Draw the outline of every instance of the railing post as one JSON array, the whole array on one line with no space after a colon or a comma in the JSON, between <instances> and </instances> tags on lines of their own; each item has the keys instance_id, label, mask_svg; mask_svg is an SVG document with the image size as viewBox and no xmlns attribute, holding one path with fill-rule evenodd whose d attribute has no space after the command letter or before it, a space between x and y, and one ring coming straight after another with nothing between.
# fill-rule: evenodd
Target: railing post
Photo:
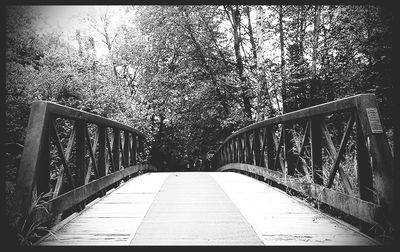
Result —
<instances>
[{"instance_id":1,"label":"railing post","mask_svg":"<svg viewBox=\"0 0 400 252\"><path fill-rule=\"evenodd\" d=\"M22 157L21 156L20 166L18 172L16 191L16 202L21 212L22 217L26 217L32 201L32 199L37 190L45 190L44 185L37 186L37 180L38 176L49 176L48 172L48 152L48 143L49 133L48 128L49 117L47 111L47 104L39 102L34 102L32 105L29 119ZM42 179L41 183L48 179Z\"/></svg>"},{"instance_id":2,"label":"railing post","mask_svg":"<svg viewBox=\"0 0 400 252\"><path fill-rule=\"evenodd\" d=\"M129 167L130 166L129 161L130 161L129 157L130 149L130 138L129 133L128 131L124 131L124 148L123 146L124 152L124 159L125 167Z\"/></svg>"},{"instance_id":3,"label":"railing post","mask_svg":"<svg viewBox=\"0 0 400 252\"><path fill-rule=\"evenodd\" d=\"M359 190L360 198L367 201L373 201L373 185L372 168L369 161L369 154L366 145L366 141L363 134L360 121L357 117L356 123L357 137L356 143L357 151L357 171L359 186Z\"/></svg>"},{"instance_id":4,"label":"railing post","mask_svg":"<svg viewBox=\"0 0 400 252\"><path fill-rule=\"evenodd\" d=\"M274 145L272 126L267 126L266 129L266 138L267 156L267 168L273 170L274 164L275 150L275 143Z\"/></svg>"},{"instance_id":5,"label":"railing post","mask_svg":"<svg viewBox=\"0 0 400 252\"><path fill-rule=\"evenodd\" d=\"M114 128L113 131L114 135L112 151L113 152L113 156L114 170L116 171L120 170L120 134L120 130L116 128Z\"/></svg>"},{"instance_id":6,"label":"railing post","mask_svg":"<svg viewBox=\"0 0 400 252\"><path fill-rule=\"evenodd\" d=\"M267 137L267 129L264 127L262 130L262 134L260 134L260 145L261 143L261 138L262 140L262 145L260 151L260 166L262 167L266 167L265 158L266 139Z\"/></svg>"},{"instance_id":7,"label":"railing post","mask_svg":"<svg viewBox=\"0 0 400 252\"><path fill-rule=\"evenodd\" d=\"M230 140L229 142L228 140L227 147L227 163L231 163L232 161L232 140Z\"/></svg>"},{"instance_id":8,"label":"railing post","mask_svg":"<svg viewBox=\"0 0 400 252\"><path fill-rule=\"evenodd\" d=\"M247 132L243 135L245 135L245 151L246 155L245 153L246 158L245 163L250 164L252 160L250 141L250 132Z\"/></svg>"},{"instance_id":9,"label":"railing post","mask_svg":"<svg viewBox=\"0 0 400 252\"><path fill-rule=\"evenodd\" d=\"M79 186L83 185L86 172L86 168L85 155L86 151L85 147L86 143L85 133L86 129L86 125L85 122L76 120L76 133L75 137L76 149L76 171L77 181L76 185Z\"/></svg>"},{"instance_id":10,"label":"railing post","mask_svg":"<svg viewBox=\"0 0 400 252\"><path fill-rule=\"evenodd\" d=\"M290 166L288 166L288 159L290 154L288 149L291 145L290 144L290 138L288 134L290 133L287 123L282 123L282 129L280 138L283 139L283 153L284 165L285 166L281 167L282 172L285 172L286 169L286 174L290 175L294 175L294 167ZM279 158L279 154L278 154L277 158ZM278 160L274 161L277 162ZM278 152L279 153L279 149Z\"/></svg>"},{"instance_id":11,"label":"railing post","mask_svg":"<svg viewBox=\"0 0 400 252\"><path fill-rule=\"evenodd\" d=\"M138 155L138 159L140 156L140 158L142 162L145 157L144 146L144 138L138 135L138 150L137 148Z\"/></svg>"},{"instance_id":12,"label":"railing post","mask_svg":"<svg viewBox=\"0 0 400 252\"><path fill-rule=\"evenodd\" d=\"M138 143L136 134L132 134L132 152L131 156L132 160L132 163L135 164L137 163L137 143Z\"/></svg>"},{"instance_id":13,"label":"railing post","mask_svg":"<svg viewBox=\"0 0 400 252\"><path fill-rule=\"evenodd\" d=\"M320 124L320 118L318 117L312 117L310 120L310 133L311 153L312 171L314 183L323 185L322 157L322 134Z\"/></svg>"},{"instance_id":14,"label":"railing post","mask_svg":"<svg viewBox=\"0 0 400 252\"><path fill-rule=\"evenodd\" d=\"M289 122L287 122L282 124L282 127L284 127L284 133L283 137L284 141L284 158L286 165L286 171L288 175L294 175L295 169L295 159L294 154L292 149L293 145L292 141L293 139L293 135L290 126L293 125ZM282 167L282 171L285 171L285 167Z\"/></svg>"},{"instance_id":15,"label":"railing post","mask_svg":"<svg viewBox=\"0 0 400 252\"><path fill-rule=\"evenodd\" d=\"M243 161L243 155L242 140L242 135L238 135L237 137L238 149L238 163L242 163Z\"/></svg>"},{"instance_id":16,"label":"railing post","mask_svg":"<svg viewBox=\"0 0 400 252\"><path fill-rule=\"evenodd\" d=\"M362 132L367 144L367 149L371 155L372 159L372 169L374 181L378 202L382 207L384 216L386 220L383 221L387 222L394 223L394 216L398 214L394 211L395 207L395 201L394 192L395 180L394 182L395 173L394 160L392 156L383 125L381 123L379 109L374 95L370 94L360 95L357 101L357 108L361 129ZM358 169L365 169L365 167L358 167Z\"/></svg>"},{"instance_id":17,"label":"railing post","mask_svg":"<svg viewBox=\"0 0 400 252\"><path fill-rule=\"evenodd\" d=\"M260 150L260 142L259 133L259 129L255 129L254 131L253 138L253 145L254 153L255 165L257 166L261 166L260 163L261 163L260 156L261 155Z\"/></svg>"},{"instance_id":18,"label":"railing post","mask_svg":"<svg viewBox=\"0 0 400 252\"><path fill-rule=\"evenodd\" d=\"M98 163L99 177L102 177L106 175L106 131L105 126L100 125L98 126L99 128L99 150Z\"/></svg>"},{"instance_id":19,"label":"railing post","mask_svg":"<svg viewBox=\"0 0 400 252\"><path fill-rule=\"evenodd\" d=\"M42 145L42 153L40 156L40 169L38 170L37 185L37 195L44 193L49 192L50 188L49 189L50 175L50 133L49 135L50 129L50 125L49 121L44 125L44 129L43 129L46 133L43 134Z\"/></svg>"},{"instance_id":20,"label":"railing post","mask_svg":"<svg viewBox=\"0 0 400 252\"><path fill-rule=\"evenodd\" d=\"M86 130L86 124L85 122L80 120L76 120L76 133L75 137L76 149L76 170L75 170L77 178L75 184L77 187L81 186L85 184L86 164L85 156L86 150L85 151L86 141L86 136L85 138ZM84 200L81 204L79 204L80 209L84 209L86 204Z\"/></svg>"},{"instance_id":21,"label":"railing post","mask_svg":"<svg viewBox=\"0 0 400 252\"><path fill-rule=\"evenodd\" d=\"M224 146L223 147L221 151L222 151L222 165L226 164L227 162L227 158L226 147L227 149L226 145Z\"/></svg>"},{"instance_id":22,"label":"railing post","mask_svg":"<svg viewBox=\"0 0 400 252\"><path fill-rule=\"evenodd\" d=\"M238 157L237 153L238 155L237 150L238 152L237 147L237 137L235 137L232 139L233 145L233 162L236 163L238 162Z\"/></svg>"}]
</instances>

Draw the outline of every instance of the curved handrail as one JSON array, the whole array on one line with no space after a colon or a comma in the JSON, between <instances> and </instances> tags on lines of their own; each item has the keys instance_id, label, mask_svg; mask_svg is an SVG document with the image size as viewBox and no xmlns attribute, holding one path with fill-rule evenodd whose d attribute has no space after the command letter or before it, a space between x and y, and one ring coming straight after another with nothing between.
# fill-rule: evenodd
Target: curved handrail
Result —
<instances>
[{"instance_id":1,"label":"curved handrail","mask_svg":"<svg viewBox=\"0 0 400 252\"><path fill-rule=\"evenodd\" d=\"M394 210L394 163L383 125L381 124L378 106L374 94L361 94L292 112L252 124L237 131L224 140L217 150L212 159L213 169L220 171L235 170L255 174L300 192L364 221L371 223L386 221L393 222ZM349 138L355 123L356 127L357 173L358 185L352 183L340 165ZM325 122L325 117L329 114L345 113L349 114L347 125L338 151L334 146ZM297 151L297 156L290 151L287 138L292 132L291 125L302 124L298 122L306 122L304 129L301 146ZM326 143L325 147L334 161L331 167L325 163L325 167L330 167L329 179L323 178L322 142L323 138ZM307 138L309 138L310 146L310 170L304 169L301 160ZM338 172L344 192L339 192L331 188ZM305 182L302 178L308 176L313 180ZM352 190L357 186L356 190Z\"/></svg>"},{"instance_id":2,"label":"curved handrail","mask_svg":"<svg viewBox=\"0 0 400 252\"><path fill-rule=\"evenodd\" d=\"M105 194L105 191L119 184L120 181L138 173L156 169L153 165L146 164L144 144L146 139L144 134L138 130L127 125L90 113L47 101L36 101L32 104L24 147L17 178L16 197L22 217L27 218L33 201L41 194L50 193L50 198L46 205L49 214L40 214L35 217L35 222L43 223L64 212L74 207L81 209L85 207L85 200L96 195L100 196ZM57 127L58 118L72 122L73 127L70 131L68 143L65 151ZM58 170L57 178L54 185L50 185L50 176L51 142L56 148L56 152L61 164ZM90 132L89 124L91 125L94 136Z\"/></svg>"}]
</instances>

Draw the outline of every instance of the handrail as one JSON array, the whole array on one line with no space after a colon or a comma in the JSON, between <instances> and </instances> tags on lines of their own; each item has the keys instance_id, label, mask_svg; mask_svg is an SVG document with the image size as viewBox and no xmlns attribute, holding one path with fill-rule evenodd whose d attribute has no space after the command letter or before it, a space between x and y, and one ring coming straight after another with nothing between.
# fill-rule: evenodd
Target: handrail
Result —
<instances>
[{"instance_id":1,"label":"handrail","mask_svg":"<svg viewBox=\"0 0 400 252\"><path fill-rule=\"evenodd\" d=\"M17 177L16 198L23 219L27 219L33 201L41 194L50 193L50 197L46 205L47 214L43 211L39 214L35 212L35 223L43 223L53 219L68 210L78 208L78 210L84 208L87 200L94 196L104 195L107 190L118 185L120 180L125 180L139 172L156 171L155 167L146 163L144 144L146 135L136 129L112 120L87 112L46 101L36 101L32 103L24 148ZM55 184L50 185L50 174L51 146L55 146L60 164ZM66 135L65 132L58 132L57 119L73 122L68 138L62 139L60 135ZM69 140L65 150L61 140ZM68 126L64 123L64 128Z\"/></svg>"},{"instance_id":2,"label":"handrail","mask_svg":"<svg viewBox=\"0 0 400 252\"><path fill-rule=\"evenodd\" d=\"M394 163L383 125L381 124L378 106L374 94L361 94L292 112L252 124L237 131L224 140L215 153L212 160L213 169L219 171L238 171L257 175L321 201L354 217L372 224L378 223L383 224L393 223L394 209ZM326 118L330 115L340 113L349 115L338 151L334 145L327 127ZM357 183L352 182L340 164L343 159L347 143L351 139L356 139L355 143L357 155ZM303 129L302 138L300 147L293 152L292 146L289 141L293 134L296 125ZM323 147L334 162L329 164L323 162ZM309 139L309 156L310 170L306 166L307 139ZM344 189L340 191L333 188L335 182ZM328 171L329 176L325 179L322 173ZM352 133L354 124L356 133ZM307 181L307 177L313 178ZM300 125L305 122L305 126Z\"/></svg>"}]
</instances>

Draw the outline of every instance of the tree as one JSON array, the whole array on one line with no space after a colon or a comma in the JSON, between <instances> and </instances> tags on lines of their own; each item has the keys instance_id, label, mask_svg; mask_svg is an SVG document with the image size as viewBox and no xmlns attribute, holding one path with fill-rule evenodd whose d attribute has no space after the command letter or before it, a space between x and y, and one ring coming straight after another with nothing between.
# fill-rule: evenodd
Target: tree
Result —
<instances>
[{"instance_id":1,"label":"tree","mask_svg":"<svg viewBox=\"0 0 400 252\"><path fill-rule=\"evenodd\" d=\"M246 76L244 74L244 67L241 50L240 49L242 41L241 32L240 30L241 26L241 16L242 14L238 5L234 7L227 4L224 8L229 21L230 21L233 30L234 48L236 60L237 73L241 82L241 95L243 102L243 106L244 112L248 118L248 119L252 120L252 108Z\"/></svg>"}]
</instances>

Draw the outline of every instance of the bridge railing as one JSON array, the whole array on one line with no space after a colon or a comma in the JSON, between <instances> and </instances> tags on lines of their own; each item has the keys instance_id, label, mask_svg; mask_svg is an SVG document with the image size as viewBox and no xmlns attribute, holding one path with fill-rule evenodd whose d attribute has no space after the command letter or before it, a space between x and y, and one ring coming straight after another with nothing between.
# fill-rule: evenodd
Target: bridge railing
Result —
<instances>
[{"instance_id":1,"label":"bridge railing","mask_svg":"<svg viewBox=\"0 0 400 252\"><path fill-rule=\"evenodd\" d=\"M38 101L32 104L23 153L21 159L17 179L16 197L22 217L26 218L35 200L46 195L46 211L40 211L34 214L35 223L43 223L60 216L64 213L78 211L85 207L86 202L96 197L104 195L106 191L118 185L121 180L125 180L139 172L143 172L156 169L152 165L146 164L144 144L146 139L144 134L133 128L97 115L64 106L52 102Z\"/></svg>"},{"instance_id":2,"label":"bridge railing","mask_svg":"<svg viewBox=\"0 0 400 252\"><path fill-rule=\"evenodd\" d=\"M254 174L299 192L342 211L345 213L371 224L392 222L394 202L393 188L394 182L394 163L383 125L381 124L379 112L375 96L371 94L363 94L303 109L258 122L243 128L235 132L225 140L217 150L212 160L213 169L220 171L234 170Z\"/></svg>"}]
</instances>

